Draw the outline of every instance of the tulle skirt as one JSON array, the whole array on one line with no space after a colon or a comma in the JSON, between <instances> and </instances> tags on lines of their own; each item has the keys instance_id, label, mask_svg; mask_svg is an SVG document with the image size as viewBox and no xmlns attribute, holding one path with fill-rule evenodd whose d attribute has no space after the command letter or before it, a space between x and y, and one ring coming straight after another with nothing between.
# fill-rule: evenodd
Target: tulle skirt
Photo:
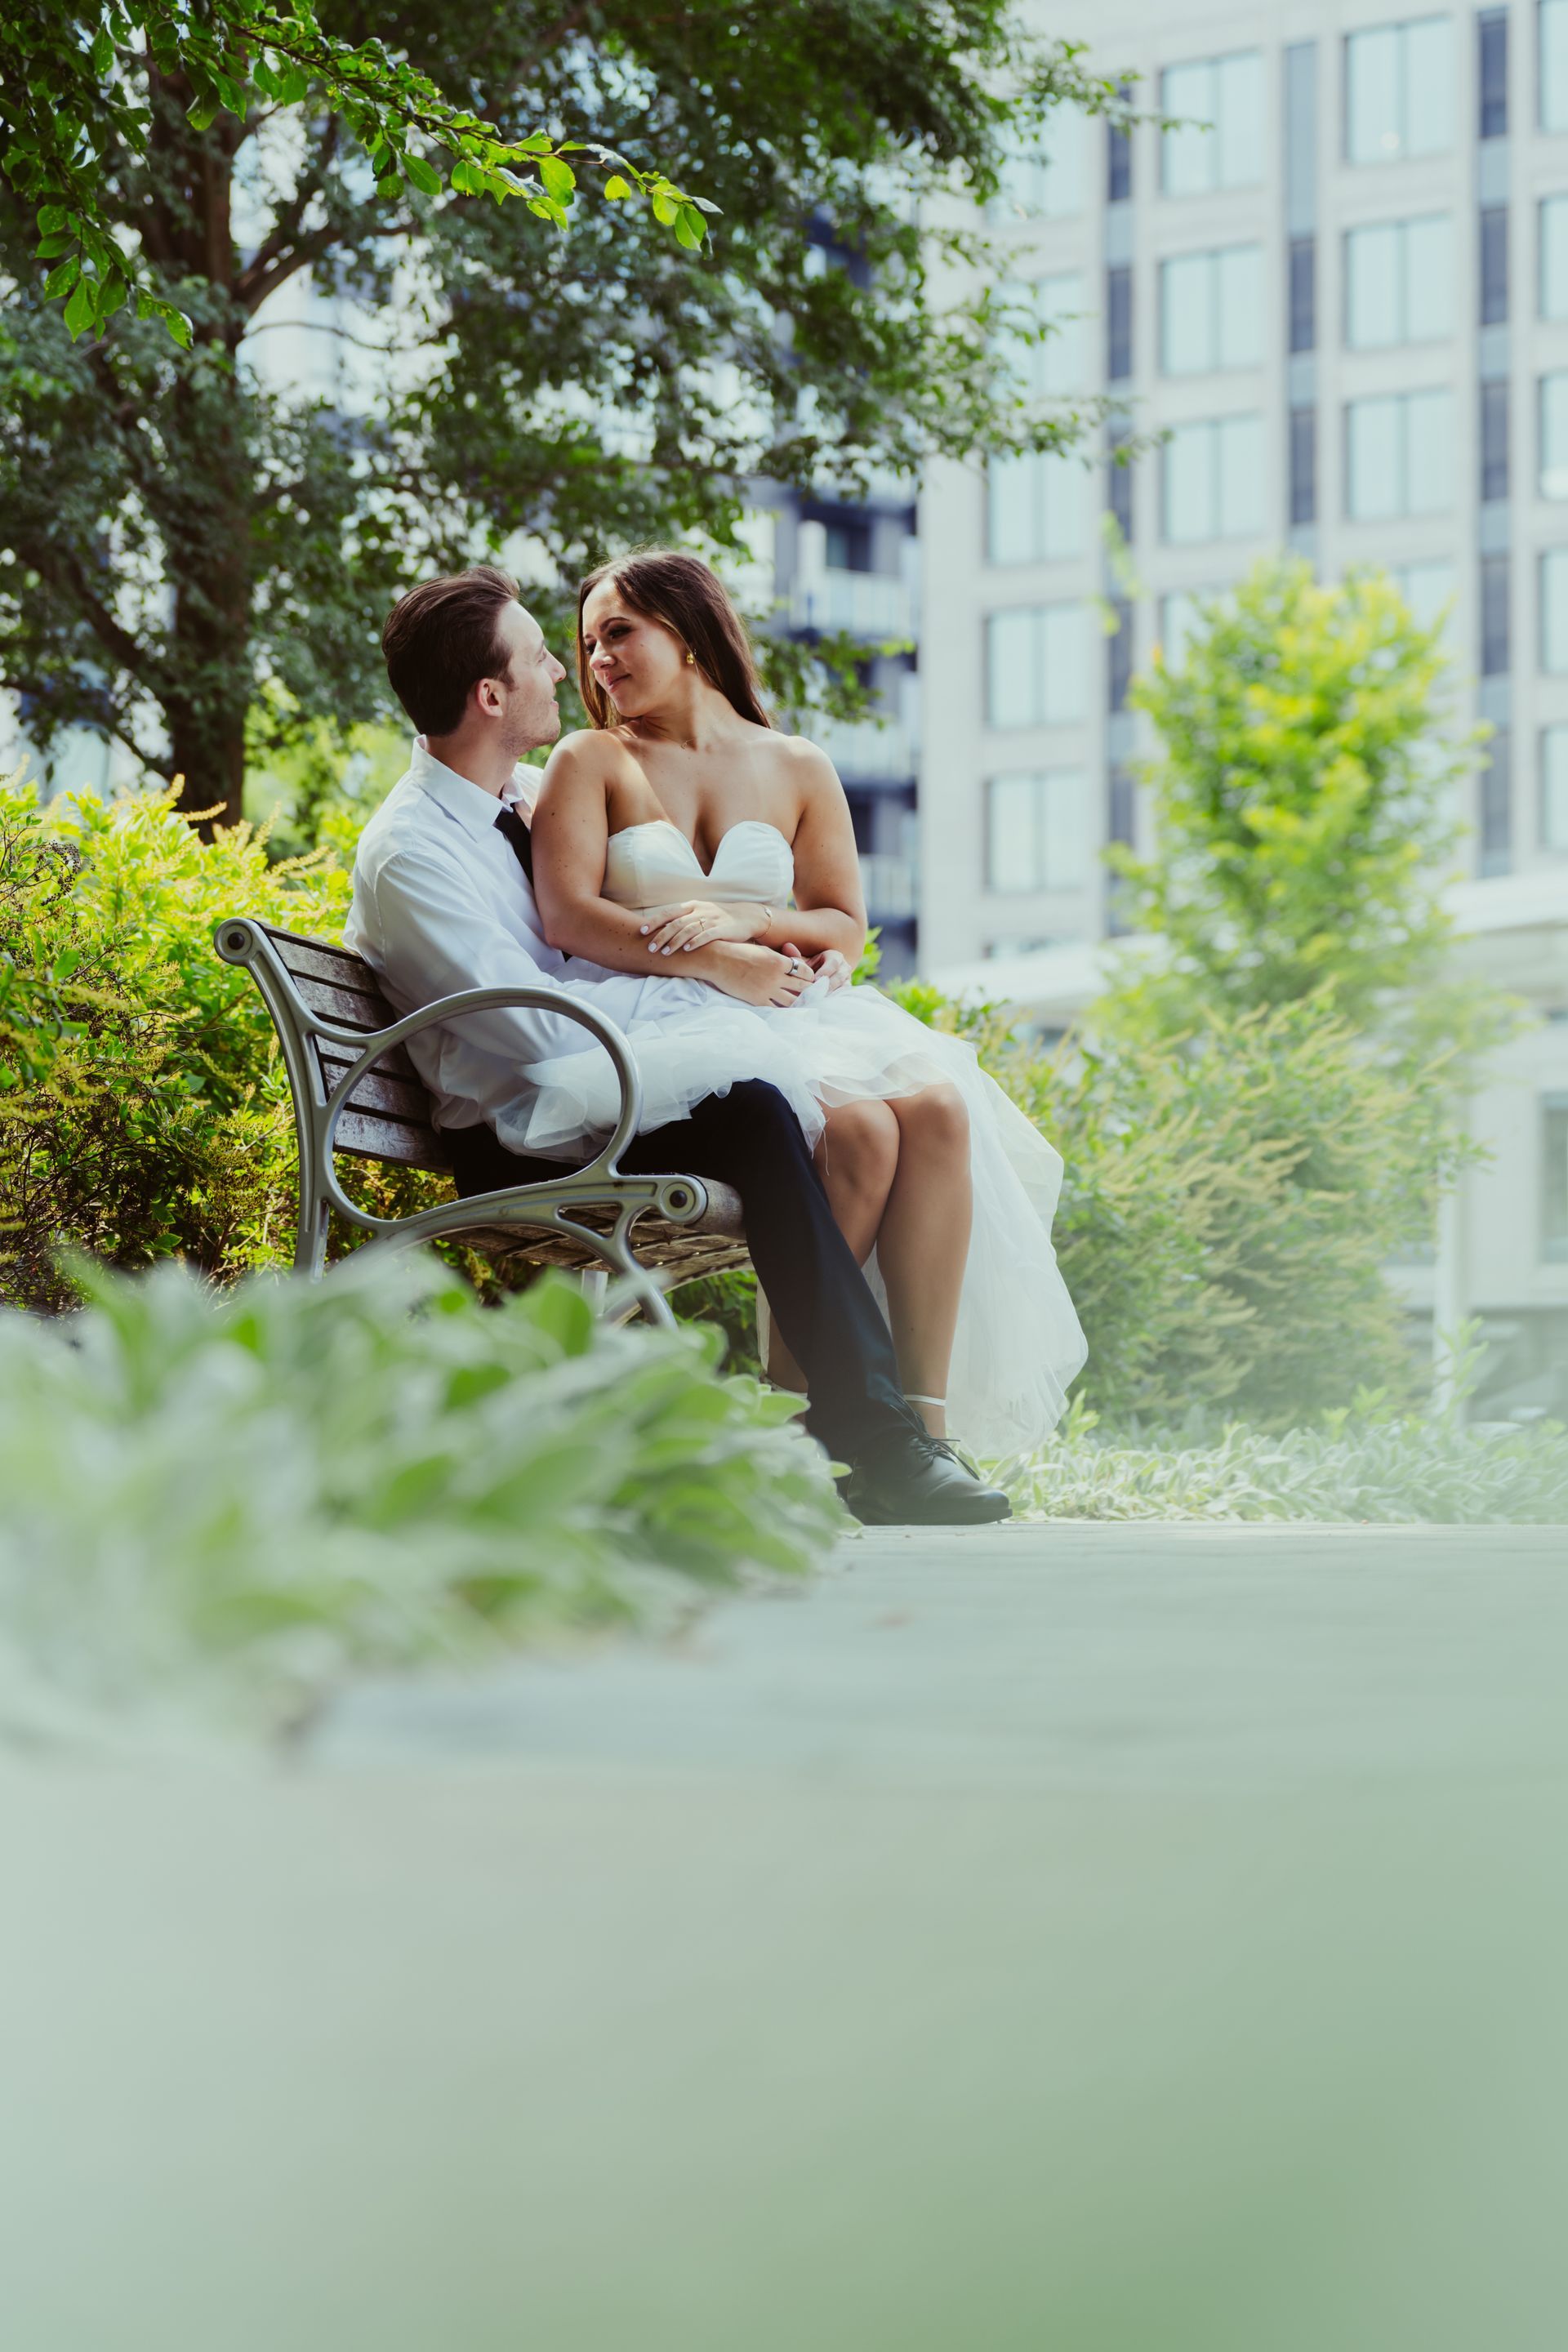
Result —
<instances>
[{"instance_id":1,"label":"tulle skirt","mask_svg":"<svg viewBox=\"0 0 1568 2352\"><path fill-rule=\"evenodd\" d=\"M814 1148L828 1110L854 1099L890 1099L943 1082L958 1089L969 1115L974 1217L947 1389L948 1428L977 1451L995 1456L1040 1444L1062 1415L1068 1388L1086 1360L1086 1344L1049 1237L1064 1167L1057 1150L984 1071L968 1043L931 1029L868 985L830 992L820 981L790 1008L752 1008L708 992L705 1003L634 1024L628 1033L643 1082L643 1132L685 1118L698 1101L744 1079L764 1079L784 1095ZM535 1066L529 1074L538 1091L521 1132L501 1136L515 1150L558 1155L587 1136L603 1139L617 1115L618 1087L607 1055L594 1050ZM885 1314L886 1292L873 1255L866 1273Z\"/></svg>"}]
</instances>

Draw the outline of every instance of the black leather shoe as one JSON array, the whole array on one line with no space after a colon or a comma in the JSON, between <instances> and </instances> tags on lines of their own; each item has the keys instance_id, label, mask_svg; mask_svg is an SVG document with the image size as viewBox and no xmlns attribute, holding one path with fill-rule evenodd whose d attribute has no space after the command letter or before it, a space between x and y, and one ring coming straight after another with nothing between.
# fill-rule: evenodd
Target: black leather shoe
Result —
<instances>
[{"instance_id":1,"label":"black leather shoe","mask_svg":"<svg viewBox=\"0 0 1568 2352\"><path fill-rule=\"evenodd\" d=\"M957 1458L948 1443L912 1433L907 1441L879 1450L875 1457L857 1463L842 1488L847 1509L863 1524L958 1526L994 1523L1011 1517L1011 1506L1004 1491L987 1486Z\"/></svg>"}]
</instances>

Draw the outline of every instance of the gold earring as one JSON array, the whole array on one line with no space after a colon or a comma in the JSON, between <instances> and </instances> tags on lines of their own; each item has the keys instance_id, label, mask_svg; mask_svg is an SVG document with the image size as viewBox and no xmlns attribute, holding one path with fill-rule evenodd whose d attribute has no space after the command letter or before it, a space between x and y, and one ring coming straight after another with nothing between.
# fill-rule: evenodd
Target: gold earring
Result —
<instances>
[{"instance_id":1,"label":"gold earring","mask_svg":"<svg viewBox=\"0 0 1568 2352\"><path fill-rule=\"evenodd\" d=\"M685 658L687 666L695 666L695 655L689 649L686 654Z\"/></svg>"}]
</instances>

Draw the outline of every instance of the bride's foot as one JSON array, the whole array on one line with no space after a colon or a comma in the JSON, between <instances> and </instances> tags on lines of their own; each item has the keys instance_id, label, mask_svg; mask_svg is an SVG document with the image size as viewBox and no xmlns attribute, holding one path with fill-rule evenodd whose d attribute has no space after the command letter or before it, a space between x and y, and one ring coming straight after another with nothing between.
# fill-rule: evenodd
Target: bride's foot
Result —
<instances>
[{"instance_id":1,"label":"bride's foot","mask_svg":"<svg viewBox=\"0 0 1568 2352\"><path fill-rule=\"evenodd\" d=\"M906 1392L906 1400L915 1410L931 1437L941 1440L946 1438L946 1399L912 1392Z\"/></svg>"}]
</instances>

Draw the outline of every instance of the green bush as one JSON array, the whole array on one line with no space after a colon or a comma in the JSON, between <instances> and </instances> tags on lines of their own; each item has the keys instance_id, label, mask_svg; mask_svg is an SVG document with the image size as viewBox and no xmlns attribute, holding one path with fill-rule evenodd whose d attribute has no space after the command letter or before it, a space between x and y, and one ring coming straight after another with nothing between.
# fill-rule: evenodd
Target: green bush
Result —
<instances>
[{"instance_id":1,"label":"green bush","mask_svg":"<svg viewBox=\"0 0 1568 2352\"><path fill-rule=\"evenodd\" d=\"M351 1258L319 1285L264 1275L218 1291L178 1266L136 1279L89 1273L86 1310L60 1319L0 1313L0 1711L11 1731L152 1712L274 1727L291 1721L349 1668L458 1662L558 1628L661 1619L752 1567L790 1575L807 1570L845 1523L823 1454L790 1421L795 1407L742 1378L715 1379L716 1337L598 1323L574 1286L554 1277L492 1309L434 1259Z\"/></svg>"},{"instance_id":2,"label":"green bush","mask_svg":"<svg viewBox=\"0 0 1568 2352\"><path fill-rule=\"evenodd\" d=\"M1568 1521L1568 1433L1551 1423L1515 1428L1467 1427L1455 1416L1424 1418L1388 1412L1384 1401L1374 1397L1326 1417L1323 1424L1272 1433L1234 1425L1207 1439L1180 1429L1155 1430L1134 1441L1096 1432L1094 1414L1077 1407L1062 1428L1034 1458L1008 1465L1002 1475L1019 1516L1035 1518L1468 1524Z\"/></svg>"},{"instance_id":3,"label":"green bush","mask_svg":"<svg viewBox=\"0 0 1568 2352\"><path fill-rule=\"evenodd\" d=\"M295 1153L287 1084L269 1016L248 976L215 956L213 926L239 910L305 933L340 936L351 890L348 871L330 852L279 865L269 861L265 833L242 824L204 842L166 795L123 794L107 803L87 794L42 811L33 788L16 779L0 785L0 1302L41 1308L68 1306L72 1291L55 1263L64 1246L127 1269L175 1255L220 1275L292 1257ZM437 1195L435 1179L363 1168L348 1180L368 1203L397 1209Z\"/></svg>"}]
</instances>

